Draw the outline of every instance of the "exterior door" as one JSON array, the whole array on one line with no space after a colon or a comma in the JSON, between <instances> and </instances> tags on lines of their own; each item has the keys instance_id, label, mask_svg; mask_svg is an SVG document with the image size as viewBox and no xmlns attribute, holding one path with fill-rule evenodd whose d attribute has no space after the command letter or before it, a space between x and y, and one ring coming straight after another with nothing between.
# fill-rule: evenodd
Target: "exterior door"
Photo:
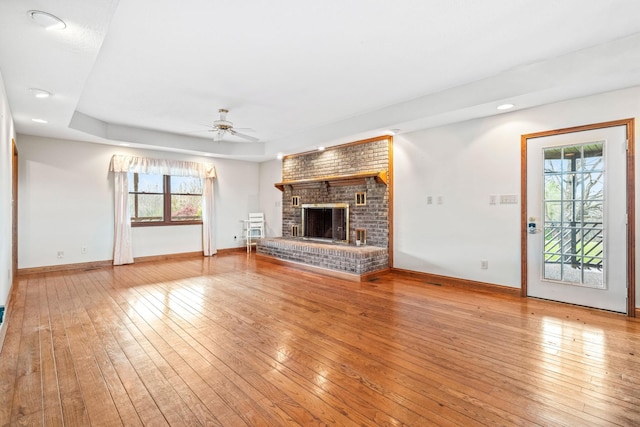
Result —
<instances>
[{"instance_id":1,"label":"exterior door","mask_svg":"<svg viewBox=\"0 0 640 427\"><path fill-rule=\"evenodd\" d=\"M628 310L627 293L627 126L621 125L529 138L526 143L526 236L526 291L528 296L553 300L624 313Z\"/></svg>"}]
</instances>

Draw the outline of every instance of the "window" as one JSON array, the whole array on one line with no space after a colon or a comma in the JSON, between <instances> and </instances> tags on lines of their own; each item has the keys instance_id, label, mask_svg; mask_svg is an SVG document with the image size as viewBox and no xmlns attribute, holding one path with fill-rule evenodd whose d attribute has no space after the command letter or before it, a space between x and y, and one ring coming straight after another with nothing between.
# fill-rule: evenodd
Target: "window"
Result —
<instances>
[{"instance_id":1,"label":"window","mask_svg":"<svg viewBox=\"0 0 640 427\"><path fill-rule=\"evenodd\" d=\"M292 206L295 207L299 207L300 205L300 197L298 196L292 196L291 201L292 199Z\"/></svg>"},{"instance_id":2,"label":"window","mask_svg":"<svg viewBox=\"0 0 640 427\"><path fill-rule=\"evenodd\" d=\"M544 279L574 283L601 289L605 287L603 267L604 263L605 243L605 171L604 142L596 142L584 144L544 148L544 246L543 250L544 262Z\"/></svg>"},{"instance_id":3,"label":"window","mask_svg":"<svg viewBox=\"0 0 640 427\"><path fill-rule=\"evenodd\" d=\"M364 192L357 192L356 194L355 192L356 200L355 199L356 206L365 206L366 204L366 193Z\"/></svg>"},{"instance_id":4,"label":"window","mask_svg":"<svg viewBox=\"0 0 640 427\"><path fill-rule=\"evenodd\" d=\"M129 201L132 225L169 225L202 223L202 197L203 183L201 178L151 174L129 173L128 179L129 193Z\"/></svg>"}]
</instances>

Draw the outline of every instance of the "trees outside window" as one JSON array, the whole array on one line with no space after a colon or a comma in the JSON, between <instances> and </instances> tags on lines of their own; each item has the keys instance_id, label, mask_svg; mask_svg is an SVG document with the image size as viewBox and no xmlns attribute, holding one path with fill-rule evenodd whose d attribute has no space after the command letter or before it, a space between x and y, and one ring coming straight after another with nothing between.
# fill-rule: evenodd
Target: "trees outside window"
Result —
<instances>
[{"instance_id":1,"label":"trees outside window","mask_svg":"<svg viewBox=\"0 0 640 427\"><path fill-rule=\"evenodd\" d=\"M157 225L202 224L202 199L203 183L201 178L193 177L174 176L136 173L131 172L128 177L129 193L129 204L131 215L131 226Z\"/></svg>"}]
</instances>

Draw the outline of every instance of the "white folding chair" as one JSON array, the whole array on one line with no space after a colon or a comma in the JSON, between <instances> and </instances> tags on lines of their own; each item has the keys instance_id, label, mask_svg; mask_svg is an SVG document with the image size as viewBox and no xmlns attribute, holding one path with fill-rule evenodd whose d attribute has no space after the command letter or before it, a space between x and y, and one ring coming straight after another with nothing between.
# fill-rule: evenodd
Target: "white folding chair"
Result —
<instances>
[{"instance_id":1,"label":"white folding chair","mask_svg":"<svg viewBox=\"0 0 640 427\"><path fill-rule=\"evenodd\" d=\"M245 235L248 254L251 250L251 246L255 246L257 239L264 238L265 234L264 227L265 229L264 213L249 213L248 220L246 220L246 237Z\"/></svg>"}]
</instances>

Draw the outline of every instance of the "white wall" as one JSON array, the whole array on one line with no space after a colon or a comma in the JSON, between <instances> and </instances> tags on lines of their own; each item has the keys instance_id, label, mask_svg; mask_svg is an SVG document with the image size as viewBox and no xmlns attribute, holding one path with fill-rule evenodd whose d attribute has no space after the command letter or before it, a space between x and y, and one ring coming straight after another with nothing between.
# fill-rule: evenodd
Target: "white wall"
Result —
<instances>
[{"instance_id":1,"label":"white wall","mask_svg":"<svg viewBox=\"0 0 640 427\"><path fill-rule=\"evenodd\" d=\"M640 87L599 95L401 135L394 137L394 267L520 288L520 136L524 134L614 120L640 117ZM518 194L518 205L489 205L489 194ZM489 270L480 270L481 259L489 260ZM636 123L636 146L640 145L639 131L640 123ZM428 195L433 196L433 205L426 204ZM636 188L640 189L640 174L638 170ZM442 196L442 205L437 204L437 196ZM640 215L639 203L635 212Z\"/></svg>"},{"instance_id":2,"label":"white wall","mask_svg":"<svg viewBox=\"0 0 640 427\"><path fill-rule=\"evenodd\" d=\"M0 306L5 306L7 302L13 279L12 272L12 193L12 139L15 138L15 131L11 112L9 108L2 76L0 74Z\"/></svg>"},{"instance_id":3,"label":"white wall","mask_svg":"<svg viewBox=\"0 0 640 427\"><path fill-rule=\"evenodd\" d=\"M242 240L243 234L243 220L248 219L248 212L260 212L259 195L259 163L230 160L208 159L216 165L218 177L215 182L215 188L216 240L218 248L242 247L246 243Z\"/></svg>"},{"instance_id":4,"label":"white wall","mask_svg":"<svg viewBox=\"0 0 640 427\"><path fill-rule=\"evenodd\" d=\"M282 192L275 187L274 184L282 181L282 160L274 160L267 162L260 163L260 210L265 213L266 230L265 233L267 237L282 237Z\"/></svg>"},{"instance_id":5,"label":"white wall","mask_svg":"<svg viewBox=\"0 0 640 427\"><path fill-rule=\"evenodd\" d=\"M214 163L219 174L214 187L215 199L216 244L219 249L241 246L242 220L250 209L258 209L258 164L247 162L184 155L160 151L138 150L99 144L61 140L24 135L18 135L20 147L19 166L19 246L18 267L25 268L108 260L113 259L113 179L108 170L110 160L113 154L123 154ZM134 257L198 251L202 250L201 226L186 225L182 226L134 228L132 234ZM57 258L58 251L64 251L64 259ZM87 254L81 254L81 247L87 247Z\"/></svg>"}]
</instances>

